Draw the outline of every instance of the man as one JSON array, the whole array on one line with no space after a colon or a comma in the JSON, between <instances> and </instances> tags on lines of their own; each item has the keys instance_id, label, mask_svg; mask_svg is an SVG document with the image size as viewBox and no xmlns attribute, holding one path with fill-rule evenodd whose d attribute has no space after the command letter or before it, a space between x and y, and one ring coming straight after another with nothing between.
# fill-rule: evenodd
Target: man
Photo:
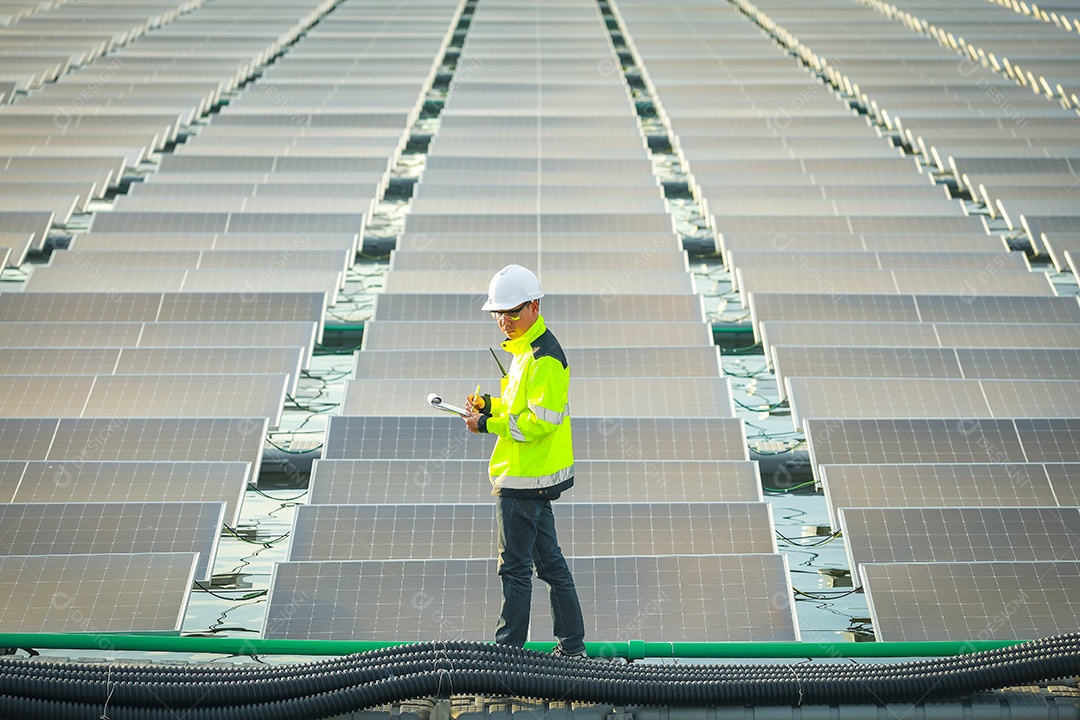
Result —
<instances>
[{"instance_id":1,"label":"man","mask_svg":"<svg viewBox=\"0 0 1080 720\"><path fill-rule=\"evenodd\" d=\"M522 647L528 637L533 572L548 585L554 634L559 641L554 653L574 657L585 657L583 618L574 582L557 540L551 503L573 485L574 465L568 402L569 368L563 350L538 311L542 293L537 276L523 266L511 264L498 271L490 281L487 300L481 310L488 310L508 339L501 346L514 356L508 372L501 380L501 395L469 395L466 402L471 414L463 417L471 433L491 433L498 437L489 462L489 473L496 501L498 536L498 571L502 584L502 608L496 628L495 642Z\"/></svg>"}]
</instances>

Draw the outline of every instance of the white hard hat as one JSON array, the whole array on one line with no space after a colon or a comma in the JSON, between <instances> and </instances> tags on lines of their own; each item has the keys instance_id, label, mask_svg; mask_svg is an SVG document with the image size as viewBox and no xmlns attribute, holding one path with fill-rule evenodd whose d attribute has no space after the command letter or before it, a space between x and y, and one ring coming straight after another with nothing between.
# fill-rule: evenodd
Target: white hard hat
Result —
<instances>
[{"instance_id":1,"label":"white hard hat","mask_svg":"<svg viewBox=\"0 0 1080 720\"><path fill-rule=\"evenodd\" d=\"M544 294L541 290L539 280L533 272L522 266L515 264L510 264L496 272L489 284L487 299L481 309L485 311L512 309L528 301L541 298Z\"/></svg>"}]
</instances>

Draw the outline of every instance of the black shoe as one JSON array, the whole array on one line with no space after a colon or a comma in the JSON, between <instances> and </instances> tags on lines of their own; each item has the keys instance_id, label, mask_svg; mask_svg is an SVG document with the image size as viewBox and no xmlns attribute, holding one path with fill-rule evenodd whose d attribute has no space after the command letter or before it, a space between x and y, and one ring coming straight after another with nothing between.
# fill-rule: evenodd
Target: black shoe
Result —
<instances>
[{"instance_id":1,"label":"black shoe","mask_svg":"<svg viewBox=\"0 0 1080 720\"><path fill-rule=\"evenodd\" d=\"M560 646L556 646L552 653L554 655L559 657L576 658L587 658L587 651L584 649L576 653L568 653Z\"/></svg>"}]
</instances>

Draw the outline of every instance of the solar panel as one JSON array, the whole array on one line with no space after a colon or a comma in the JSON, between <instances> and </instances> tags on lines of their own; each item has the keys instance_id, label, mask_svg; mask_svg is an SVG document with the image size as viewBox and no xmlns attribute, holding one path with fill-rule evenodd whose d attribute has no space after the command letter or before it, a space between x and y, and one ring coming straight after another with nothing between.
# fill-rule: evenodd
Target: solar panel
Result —
<instances>
[{"instance_id":1,"label":"solar panel","mask_svg":"<svg viewBox=\"0 0 1080 720\"><path fill-rule=\"evenodd\" d=\"M955 350L943 348L843 347L770 346L778 387L784 387L784 377L865 377L888 378L964 378Z\"/></svg>"},{"instance_id":2,"label":"solar panel","mask_svg":"<svg viewBox=\"0 0 1080 720\"><path fill-rule=\"evenodd\" d=\"M489 273L512 262L536 269L538 273L590 270L601 272L625 268L631 258L641 270L688 272L687 254L682 249L679 237L673 233L669 236L646 236L642 239L624 238L625 246L622 251L599 251L589 250L569 251L535 250L531 252L513 249L491 252L441 249L433 253L430 246L416 251L408 250L408 243L402 244L391 254L390 271L421 271L430 270L453 271L478 270ZM535 195L537 190L529 186L523 186ZM420 244L419 239L414 238L413 243ZM600 188L605 192L611 192L606 188Z\"/></svg>"},{"instance_id":3,"label":"solar panel","mask_svg":"<svg viewBox=\"0 0 1080 720\"><path fill-rule=\"evenodd\" d=\"M573 412L596 417L735 417L735 410L727 378L683 378L661 377L621 378L581 378L573 376L570 383ZM451 403L464 404L464 398L476 389L471 380L391 379L361 379L347 382L340 410L343 415L383 416L391 405L399 416L429 416L435 411L427 401L428 393L435 392ZM488 390L498 393L497 385L493 380Z\"/></svg>"},{"instance_id":4,"label":"solar panel","mask_svg":"<svg viewBox=\"0 0 1080 720\"><path fill-rule=\"evenodd\" d=\"M882 641L984 640L1023 640L1045 637L1072 631L1080 618L1080 561L1038 562L916 563L863 564L861 572L876 639Z\"/></svg>"},{"instance_id":5,"label":"solar panel","mask_svg":"<svg viewBox=\"0 0 1080 720\"><path fill-rule=\"evenodd\" d=\"M286 562L275 564L262 636L269 639L286 638L374 640L490 640L502 596L493 559L437 560ZM586 636L595 639L624 639L626 618L635 618L634 636L647 641L739 641L798 640L798 631L789 597L787 561L781 554L643 557L605 557L569 559L586 621ZM534 583L532 629L535 640L546 638L550 622L547 599L538 582Z\"/></svg>"},{"instance_id":6,"label":"solar panel","mask_svg":"<svg viewBox=\"0 0 1080 720\"><path fill-rule=\"evenodd\" d=\"M703 322L592 322L576 321L560 323L558 335L567 348L622 348L644 346L709 346L713 344L712 331L709 325ZM363 350L471 349L496 345L506 338L489 319L472 321L431 323L423 322L370 320L364 323Z\"/></svg>"},{"instance_id":7,"label":"solar panel","mask_svg":"<svg viewBox=\"0 0 1080 720\"><path fill-rule=\"evenodd\" d=\"M1040 236L1042 243L1046 248L1056 270L1060 272L1069 269L1069 263L1065 256L1065 252L1071 252L1074 258L1080 251L1080 233L1054 233L1048 234L1044 233Z\"/></svg>"},{"instance_id":8,"label":"solar panel","mask_svg":"<svg viewBox=\"0 0 1080 720\"><path fill-rule=\"evenodd\" d=\"M397 503L490 503L487 460L417 460L397 459L375 460L321 460L314 461L309 484L308 504ZM562 502L691 502L754 502L762 499L757 463L747 461L660 461L648 460L594 461L577 459L575 463L576 484L573 490L563 495Z\"/></svg>"},{"instance_id":9,"label":"solar panel","mask_svg":"<svg viewBox=\"0 0 1080 720\"><path fill-rule=\"evenodd\" d=\"M887 465L881 464L820 465L818 469L833 526L838 528L838 509L854 507L949 507L982 506L1055 506L1059 504L1044 465L1039 463L997 461L990 463L957 463L943 462Z\"/></svg>"},{"instance_id":10,"label":"solar panel","mask_svg":"<svg viewBox=\"0 0 1080 720\"><path fill-rule=\"evenodd\" d=\"M81 349L57 348L0 348L0 365L6 373L17 375L49 375L108 374L114 370L120 354L120 349L91 348Z\"/></svg>"},{"instance_id":11,"label":"solar panel","mask_svg":"<svg viewBox=\"0 0 1080 720\"><path fill-rule=\"evenodd\" d=\"M715 377L720 374L719 351L715 346L677 348L670 347L612 348L566 348L572 375L577 378ZM466 350L364 351L355 354L354 377L360 379L444 378L475 378L497 377L501 374L488 349ZM509 367L512 358L509 353L497 348L496 353L505 367Z\"/></svg>"},{"instance_id":12,"label":"solar panel","mask_svg":"<svg viewBox=\"0 0 1080 720\"><path fill-rule=\"evenodd\" d=\"M1072 349L1020 348L957 348L955 353L964 376L970 378L1006 378L1021 375L1032 377L1036 376L1045 380L1080 380L1080 349Z\"/></svg>"},{"instance_id":13,"label":"solar panel","mask_svg":"<svg viewBox=\"0 0 1080 720\"><path fill-rule=\"evenodd\" d=\"M0 401L0 415L15 417L77 417L81 415L85 407L87 399L95 383L94 376L40 376L0 375L0 387L4 387L5 391Z\"/></svg>"},{"instance_id":14,"label":"solar panel","mask_svg":"<svg viewBox=\"0 0 1080 720\"><path fill-rule=\"evenodd\" d=\"M761 342L768 351L774 346L928 347L963 348L1076 348L1080 347L1080 327L1061 324L1036 325L1016 323L851 323L780 321L767 321L761 324Z\"/></svg>"},{"instance_id":15,"label":"solar panel","mask_svg":"<svg viewBox=\"0 0 1080 720\"><path fill-rule=\"evenodd\" d=\"M63 293L10 293L0 294L0 320L7 322L137 322L148 322L156 319L162 300L162 293L142 293L118 294L103 292Z\"/></svg>"},{"instance_id":16,"label":"solar panel","mask_svg":"<svg viewBox=\"0 0 1080 720\"><path fill-rule=\"evenodd\" d=\"M814 268L814 272L807 272L805 268L750 268L736 269L738 288L743 295L754 292L795 292L800 293L825 292L831 294L951 294L964 297L984 295L1056 296L1054 289L1045 273L1001 273L994 276L991 282L985 281L985 271L940 270L857 270L826 268Z\"/></svg>"},{"instance_id":17,"label":"solar panel","mask_svg":"<svg viewBox=\"0 0 1080 720\"><path fill-rule=\"evenodd\" d=\"M92 348L99 347L132 347L138 343L144 326L142 323L102 323L56 322L45 323L31 322L0 322L0 345L11 348L40 347Z\"/></svg>"},{"instance_id":18,"label":"solar panel","mask_svg":"<svg viewBox=\"0 0 1080 720\"><path fill-rule=\"evenodd\" d=\"M574 419L574 449L576 458L594 460L749 460L742 421L729 418L597 418L579 417ZM490 455L491 439L469 433L460 418L445 416L417 418L335 416L328 418L322 457L329 459L485 459Z\"/></svg>"},{"instance_id":19,"label":"solar panel","mask_svg":"<svg viewBox=\"0 0 1080 720\"><path fill-rule=\"evenodd\" d=\"M20 503L0 505L0 532L7 555L54 555L193 552L200 554L195 573L198 580L209 580L224 516L224 503L184 502L158 503Z\"/></svg>"},{"instance_id":20,"label":"solar panel","mask_svg":"<svg viewBox=\"0 0 1080 720\"><path fill-rule=\"evenodd\" d=\"M919 319L924 322L951 323L989 322L1000 323L1074 324L1080 321L1080 305L1073 298L1063 297L1057 298L985 295L960 297L949 296L916 295L914 299L919 313Z\"/></svg>"},{"instance_id":21,"label":"solar panel","mask_svg":"<svg viewBox=\"0 0 1080 720\"><path fill-rule=\"evenodd\" d=\"M89 418L51 419L56 431L44 457L34 457L38 452L13 454L10 459L47 460L55 462L124 461L241 461L251 464L251 477L258 477L267 422L266 418Z\"/></svg>"},{"instance_id":22,"label":"solar panel","mask_svg":"<svg viewBox=\"0 0 1080 720\"><path fill-rule=\"evenodd\" d=\"M806 418L912 418L995 417L982 388L982 381L926 378L830 378L788 377L786 381L793 420L796 428L801 428ZM1038 417L1043 408L1027 405L1010 408L1012 417L1033 413ZM1030 381L1011 381L1017 383Z\"/></svg>"},{"instance_id":23,"label":"solar panel","mask_svg":"<svg viewBox=\"0 0 1080 720\"><path fill-rule=\"evenodd\" d=\"M287 374L289 378L287 392L294 394L304 360L304 348L297 346L276 348L269 347L256 349L231 347L213 348L127 348L117 351L118 357L113 369L116 375L173 375L196 374L218 375L231 374L250 375Z\"/></svg>"},{"instance_id":24,"label":"solar panel","mask_svg":"<svg viewBox=\"0 0 1080 720\"><path fill-rule=\"evenodd\" d=\"M312 353L318 329L315 323L305 321L293 322L272 322L216 321L212 322L168 322L148 323L140 328L137 344L140 348L213 347L289 347L298 346L305 348L305 367ZM134 342L123 347L134 347ZM0 326L0 335L4 327Z\"/></svg>"},{"instance_id":25,"label":"solar panel","mask_svg":"<svg viewBox=\"0 0 1080 720\"><path fill-rule=\"evenodd\" d=\"M631 259L628 266L604 271L564 271L544 273L541 279L545 292L553 295L575 293L591 290L598 295L610 298L623 295L693 294L693 277L682 271L667 271L635 270ZM433 270L429 271L396 271L386 276L383 291L388 294L401 293L465 293L481 296L485 294L491 274L488 270L449 272Z\"/></svg>"},{"instance_id":26,"label":"solar panel","mask_svg":"<svg viewBox=\"0 0 1080 720\"><path fill-rule=\"evenodd\" d=\"M807 444L813 469L822 465L845 464L909 463L1010 463L1055 461L1059 458L1027 456L1014 421L999 419L811 419L804 422Z\"/></svg>"},{"instance_id":27,"label":"solar panel","mask_svg":"<svg viewBox=\"0 0 1080 720\"><path fill-rule=\"evenodd\" d=\"M655 295L627 296L574 294L546 296L541 302L542 313L551 323L569 319L591 322L703 322L705 318L701 298L696 295ZM465 293L447 294L433 293L402 295L376 294L373 318L381 321L424 321L430 323L476 319L487 321L491 319L480 309L486 296L486 288L484 293L471 295Z\"/></svg>"},{"instance_id":28,"label":"solar panel","mask_svg":"<svg viewBox=\"0 0 1080 720\"><path fill-rule=\"evenodd\" d=\"M242 497L248 481L254 482L254 477L249 477L250 465L245 462L195 462L173 461L147 462L109 462L77 460L68 462L36 461L9 463L19 469L10 468L0 474L10 494L0 495L2 502L26 503L91 502L126 503L178 502L183 501L218 502L225 504L225 522L235 524L238 518Z\"/></svg>"},{"instance_id":29,"label":"solar panel","mask_svg":"<svg viewBox=\"0 0 1080 720\"><path fill-rule=\"evenodd\" d=\"M983 562L994 561L1025 562L1045 560L1080 561L1080 549L1076 540L1080 531L1080 508L1032 507L889 507L885 508L843 508L839 510L840 526L845 538L851 567L856 571L863 563L886 562Z\"/></svg>"},{"instance_id":30,"label":"solar panel","mask_svg":"<svg viewBox=\"0 0 1080 720\"><path fill-rule=\"evenodd\" d=\"M1025 454L1030 461L1060 462L1071 463L1080 462L1080 418L1015 418L1014 423L1017 435L1024 449Z\"/></svg>"},{"instance_id":31,"label":"solar panel","mask_svg":"<svg viewBox=\"0 0 1080 720\"><path fill-rule=\"evenodd\" d=\"M184 273L169 269L145 268L136 273L124 269L110 268L92 268L93 273L81 267L61 267L37 266L24 284L24 292L32 293L43 292L99 292L112 293L164 291L177 292L182 289Z\"/></svg>"},{"instance_id":32,"label":"solar panel","mask_svg":"<svg viewBox=\"0 0 1080 720\"><path fill-rule=\"evenodd\" d=\"M771 553L777 552L770 507L767 503L560 503L554 515L563 553L570 557L614 555L669 555ZM497 533L494 504L488 502L481 504L299 505L292 535L289 560L445 559L490 558L496 545Z\"/></svg>"},{"instance_id":33,"label":"solar panel","mask_svg":"<svg viewBox=\"0 0 1080 720\"><path fill-rule=\"evenodd\" d=\"M0 591L7 600L0 609L0 631L26 633L84 633L89 629L101 633L178 633L181 628L198 558L196 553L154 553L148 554L53 555L49 556L0 556Z\"/></svg>"}]
</instances>

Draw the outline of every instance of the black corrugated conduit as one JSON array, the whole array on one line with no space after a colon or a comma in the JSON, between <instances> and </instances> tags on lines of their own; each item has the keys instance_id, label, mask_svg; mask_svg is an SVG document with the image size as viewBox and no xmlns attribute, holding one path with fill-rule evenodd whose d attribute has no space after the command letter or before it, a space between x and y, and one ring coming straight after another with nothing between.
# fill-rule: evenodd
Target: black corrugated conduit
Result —
<instances>
[{"instance_id":1,"label":"black corrugated conduit","mask_svg":"<svg viewBox=\"0 0 1080 720\"><path fill-rule=\"evenodd\" d=\"M58 661L39 658L0 658L0 717L130 720L172 720L179 715L192 720L301 719L325 718L412 699L461 695L508 696L619 705L708 706L812 705L909 703L1080 675L1080 633L1070 633L998 649L945 658L868 665L825 663L749 665L721 664L670 665L636 663L616 664L606 660L564 658L529 650L475 642L423 643L398 646L316 662L275 666L205 666Z\"/></svg>"}]
</instances>

